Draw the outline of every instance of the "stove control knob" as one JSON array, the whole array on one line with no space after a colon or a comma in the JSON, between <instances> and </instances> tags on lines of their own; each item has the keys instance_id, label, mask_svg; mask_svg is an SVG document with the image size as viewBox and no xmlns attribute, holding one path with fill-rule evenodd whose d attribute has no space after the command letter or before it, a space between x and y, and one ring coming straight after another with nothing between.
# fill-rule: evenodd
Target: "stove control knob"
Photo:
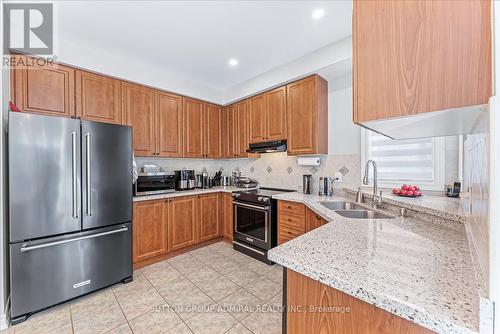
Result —
<instances>
[{"instance_id":1,"label":"stove control knob","mask_svg":"<svg viewBox=\"0 0 500 334\"><path fill-rule=\"evenodd\" d=\"M257 200L259 201L263 201L264 199L262 196L258 196Z\"/></svg>"},{"instance_id":2,"label":"stove control knob","mask_svg":"<svg viewBox=\"0 0 500 334\"><path fill-rule=\"evenodd\" d=\"M236 198L240 197L241 195L238 193L233 193L232 196Z\"/></svg>"},{"instance_id":3,"label":"stove control knob","mask_svg":"<svg viewBox=\"0 0 500 334\"><path fill-rule=\"evenodd\" d=\"M268 197L264 197L263 200L265 202L269 202L269 198Z\"/></svg>"}]
</instances>

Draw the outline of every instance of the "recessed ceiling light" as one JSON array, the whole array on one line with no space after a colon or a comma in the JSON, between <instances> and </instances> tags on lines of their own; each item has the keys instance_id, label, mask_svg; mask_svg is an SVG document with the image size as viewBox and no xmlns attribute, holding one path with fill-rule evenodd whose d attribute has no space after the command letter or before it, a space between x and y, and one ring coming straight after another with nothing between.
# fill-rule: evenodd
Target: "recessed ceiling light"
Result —
<instances>
[{"instance_id":1,"label":"recessed ceiling light","mask_svg":"<svg viewBox=\"0 0 500 334\"><path fill-rule=\"evenodd\" d=\"M236 67L238 64L238 60L235 58L230 58L228 61L229 66L232 67Z\"/></svg>"},{"instance_id":2,"label":"recessed ceiling light","mask_svg":"<svg viewBox=\"0 0 500 334\"><path fill-rule=\"evenodd\" d=\"M323 17L325 13L324 9L320 9L322 8L319 9L315 9L312 13L312 17L317 20L322 18Z\"/></svg>"}]
</instances>

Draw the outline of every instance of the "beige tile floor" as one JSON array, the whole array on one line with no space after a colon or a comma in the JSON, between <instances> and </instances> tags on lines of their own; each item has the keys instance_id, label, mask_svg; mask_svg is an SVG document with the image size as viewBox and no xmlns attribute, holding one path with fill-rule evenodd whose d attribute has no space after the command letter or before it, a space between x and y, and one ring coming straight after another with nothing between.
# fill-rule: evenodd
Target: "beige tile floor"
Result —
<instances>
[{"instance_id":1,"label":"beige tile floor","mask_svg":"<svg viewBox=\"0 0 500 334\"><path fill-rule=\"evenodd\" d=\"M142 333L153 334L158 333L179 334L188 333L201 334L205 333L214 334L220 333L237 334L247 333L264 334L279 334L281 331L282 269L279 265L268 266L249 257L233 250L230 244L225 242L219 242L134 271L134 281L128 284L119 284L104 290L48 310L34 316L22 323L0 333L73 333L77 334L90 333Z\"/></svg>"}]
</instances>

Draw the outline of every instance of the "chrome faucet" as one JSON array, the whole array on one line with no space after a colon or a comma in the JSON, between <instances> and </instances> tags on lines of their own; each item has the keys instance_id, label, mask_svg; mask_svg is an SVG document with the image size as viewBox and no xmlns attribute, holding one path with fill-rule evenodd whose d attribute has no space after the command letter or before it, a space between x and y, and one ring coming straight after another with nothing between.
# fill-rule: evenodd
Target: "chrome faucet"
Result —
<instances>
[{"instance_id":1,"label":"chrome faucet","mask_svg":"<svg viewBox=\"0 0 500 334\"><path fill-rule=\"evenodd\" d=\"M368 175L369 169L369 165L372 164L373 166L373 197L372 195L373 207L377 208L375 207L379 206L382 202L382 191L378 192L377 177L377 166L375 161L373 160L368 160L366 163L365 167L365 171L363 181L364 186L369 184Z\"/></svg>"}]
</instances>

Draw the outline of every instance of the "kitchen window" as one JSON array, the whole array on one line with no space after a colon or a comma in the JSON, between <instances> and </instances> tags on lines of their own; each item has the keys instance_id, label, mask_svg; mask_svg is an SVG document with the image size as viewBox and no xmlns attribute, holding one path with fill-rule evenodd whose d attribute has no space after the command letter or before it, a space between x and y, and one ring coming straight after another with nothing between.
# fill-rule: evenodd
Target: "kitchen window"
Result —
<instances>
[{"instance_id":1,"label":"kitchen window","mask_svg":"<svg viewBox=\"0 0 500 334\"><path fill-rule=\"evenodd\" d=\"M424 190L443 190L445 174L445 155L444 138L440 137L403 140L394 140L374 132L366 129L362 129L361 134L361 153L362 157L361 176L363 176L366 162L371 159L376 161L378 169L378 183L379 187L390 188L398 188L403 184L409 184L418 185ZM371 170L369 176L370 185L373 185L373 175Z\"/></svg>"}]
</instances>

